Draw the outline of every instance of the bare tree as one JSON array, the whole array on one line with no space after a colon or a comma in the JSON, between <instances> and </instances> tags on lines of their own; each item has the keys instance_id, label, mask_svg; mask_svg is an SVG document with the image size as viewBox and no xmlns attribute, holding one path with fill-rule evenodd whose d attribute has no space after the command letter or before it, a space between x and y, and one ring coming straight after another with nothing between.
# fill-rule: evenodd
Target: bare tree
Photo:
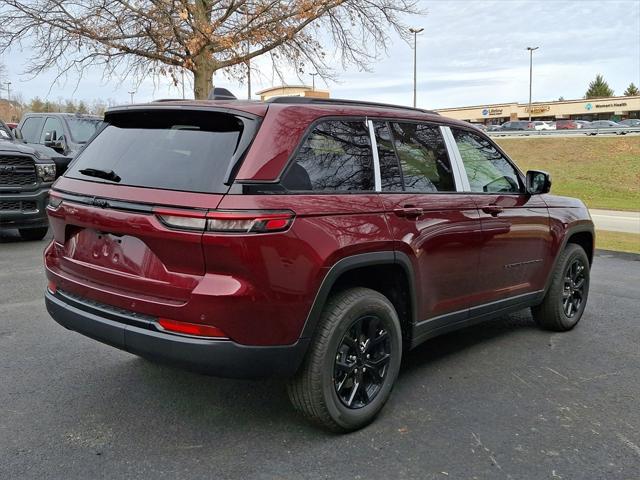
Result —
<instances>
[{"instance_id":1,"label":"bare tree","mask_svg":"<svg viewBox=\"0 0 640 480\"><path fill-rule=\"evenodd\" d=\"M252 58L268 54L276 70L289 66L299 73L315 71L329 79L332 73L331 63L335 61L334 51L343 65L350 64L366 69L386 47L389 31L394 29L406 40L408 32L400 18L405 14L420 13L416 0L2 0L0 10L0 54L28 39L35 50L27 72L35 75L47 69L57 69L59 77L75 73L79 79L88 68L100 67L106 76L133 77L138 80L153 75L169 76L176 85L184 68L194 73L194 98L206 98L211 88L214 73L221 70L231 77L241 79L246 75L248 63Z\"/></svg>"}]
</instances>

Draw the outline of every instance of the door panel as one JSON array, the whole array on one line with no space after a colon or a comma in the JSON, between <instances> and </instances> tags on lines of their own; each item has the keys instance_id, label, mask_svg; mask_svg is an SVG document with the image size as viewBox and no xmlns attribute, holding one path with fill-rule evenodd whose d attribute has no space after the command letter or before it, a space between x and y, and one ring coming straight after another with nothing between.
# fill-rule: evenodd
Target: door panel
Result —
<instances>
[{"instance_id":1,"label":"door panel","mask_svg":"<svg viewBox=\"0 0 640 480\"><path fill-rule=\"evenodd\" d=\"M412 259L414 268L418 306L418 322L450 312L466 310L477 295L478 283L475 278L479 263L479 252L482 235L479 217L475 204L469 195L456 193L426 194L395 193L382 195L384 205L392 235L397 244L397 249L405 253ZM417 215L399 216L397 210L421 208L422 212Z\"/></svg>"},{"instance_id":2,"label":"door panel","mask_svg":"<svg viewBox=\"0 0 640 480\"><path fill-rule=\"evenodd\" d=\"M525 192L524 183L519 173L510 161L489 139L471 131L453 128L452 133L461 163L471 197L477 206L482 227L482 243L480 251L480 266L477 278L478 284L482 287L473 301L474 306L539 290L544 287L544 280L550 256L551 240L547 205L540 196L532 196Z\"/></svg>"},{"instance_id":3,"label":"door panel","mask_svg":"<svg viewBox=\"0 0 640 480\"><path fill-rule=\"evenodd\" d=\"M543 289L550 256L551 240L547 207L541 197L528 195L471 194L478 208L482 226L482 234L481 261L477 280L483 289L473 303L480 304Z\"/></svg>"},{"instance_id":4,"label":"door panel","mask_svg":"<svg viewBox=\"0 0 640 480\"><path fill-rule=\"evenodd\" d=\"M479 263L479 250L482 237L479 217L476 206L470 195L456 191L455 175L440 128L427 123L387 122L373 122L381 170L382 198L389 224L397 249L408 255L413 261L418 305L417 320L421 322L451 312L458 312L462 318L466 318L471 299L477 294L477 285L473 277Z\"/></svg>"}]
</instances>

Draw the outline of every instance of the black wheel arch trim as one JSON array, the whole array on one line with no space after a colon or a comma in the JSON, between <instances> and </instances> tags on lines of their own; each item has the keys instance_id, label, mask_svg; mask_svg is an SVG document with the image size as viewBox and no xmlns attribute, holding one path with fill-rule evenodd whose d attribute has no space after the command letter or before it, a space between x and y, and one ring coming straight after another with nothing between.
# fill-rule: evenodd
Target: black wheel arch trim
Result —
<instances>
[{"instance_id":1,"label":"black wheel arch trim","mask_svg":"<svg viewBox=\"0 0 640 480\"><path fill-rule=\"evenodd\" d=\"M588 233L591 235L593 244L593 249L595 249L595 231L592 223L580 223L569 227L565 230L561 245L556 252L552 267L548 273L544 288L544 294L546 295L553 279L553 273L557 267L561 252L565 249L571 237L576 234L581 233ZM589 269L593 265L594 251L590 252L585 252L590 260L589 265Z\"/></svg>"},{"instance_id":2,"label":"black wheel arch trim","mask_svg":"<svg viewBox=\"0 0 640 480\"><path fill-rule=\"evenodd\" d=\"M352 255L341 259L334 263L324 277L318 290L311 308L308 314L300 336L300 339L311 338L315 332L322 311L332 289L339 278L344 274L357 268L380 265L399 265L405 273L409 287L409 295L411 310L410 324L412 328L416 321L417 306L414 270L409 256L402 252L390 250L386 251L370 252Z\"/></svg>"}]
</instances>

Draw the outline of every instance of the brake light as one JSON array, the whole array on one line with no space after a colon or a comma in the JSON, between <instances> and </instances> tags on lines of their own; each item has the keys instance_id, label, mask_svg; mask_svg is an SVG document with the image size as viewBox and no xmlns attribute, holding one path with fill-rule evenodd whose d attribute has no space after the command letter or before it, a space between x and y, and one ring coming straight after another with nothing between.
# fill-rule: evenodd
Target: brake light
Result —
<instances>
[{"instance_id":1,"label":"brake light","mask_svg":"<svg viewBox=\"0 0 640 480\"><path fill-rule=\"evenodd\" d=\"M223 338L228 338L223 331L216 327L212 326L178 321L166 318L158 318L158 324L165 330L171 332L197 336Z\"/></svg>"},{"instance_id":2,"label":"brake light","mask_svg":"<svg viewBox=\"0 0 640 480\"><path fill-rule=\"evenodd\" d=\"M50 280L48 283L47 288L50 293L54 294L57 292L57 288L56 283Z\"/></svg>"},{"instance_id":3,"label":"brake light","mask_svg":"<svg viewBox=\"0 0 640 480\"><path fill-rule=\"evenodd\" d=\"M212 211L208 213L198 210L154 208L154 212L161 222L171 228L199 231L204 231L226 233L267 233L284 231L289 228L295 216L293 212L289 211Z\"/></svg>"}]
</instances>

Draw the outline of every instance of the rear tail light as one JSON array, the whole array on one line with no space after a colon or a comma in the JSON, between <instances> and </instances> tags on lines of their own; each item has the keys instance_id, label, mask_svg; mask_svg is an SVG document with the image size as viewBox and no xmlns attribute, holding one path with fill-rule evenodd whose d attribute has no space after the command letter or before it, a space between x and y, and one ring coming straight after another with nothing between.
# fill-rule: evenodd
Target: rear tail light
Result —
<instances>
[{"instance_id":1,"label":"rear tail light","mask_svg":"<svg viewBox=\"0 0 640 480\"><path fill-rule=\"evenodd\" d=\"M164 330L170 332L203 337L228 338L223 331L216 327L212 326L178 321L166 318L159 318L158 323L162 328Z\"/></svg>"},{"instance_id":2,"label":"rear tail light","mask_svg":"<svg viewBox=\"0 0 640 480\"><path fill-rule=\"evenodd\" d=\"M55 294L57 291L57 286L54 282L50 280L48 283L47 288L50 293Z\"/></svg>"},{"instance_id":3,"label":"rear tail light","mask_svg":"<svg viewBox=\"0 0 640 480\"><path fill-rule=\"evenodd\" d=\"M276 232L286 230L292 223L294 216L293 212L261 212L257 211L233 212L214 211L207 214L207 231L218 232L243 233L261 233Z\"/></svg>"},{"instance_id":4,"label":"rear tail light","mask_svg":"<svg viewBox=\"0 0 640 480\"><path fill-rule=\"evenodd\" d=\"M208 213L196 210L188 210L155 208L154 212L162 223L172 228L188 230L227 233L267 233L283 231L289 228L294 218L294 213L289 211L212 211Z\"/></svg>"}]
</instances>

